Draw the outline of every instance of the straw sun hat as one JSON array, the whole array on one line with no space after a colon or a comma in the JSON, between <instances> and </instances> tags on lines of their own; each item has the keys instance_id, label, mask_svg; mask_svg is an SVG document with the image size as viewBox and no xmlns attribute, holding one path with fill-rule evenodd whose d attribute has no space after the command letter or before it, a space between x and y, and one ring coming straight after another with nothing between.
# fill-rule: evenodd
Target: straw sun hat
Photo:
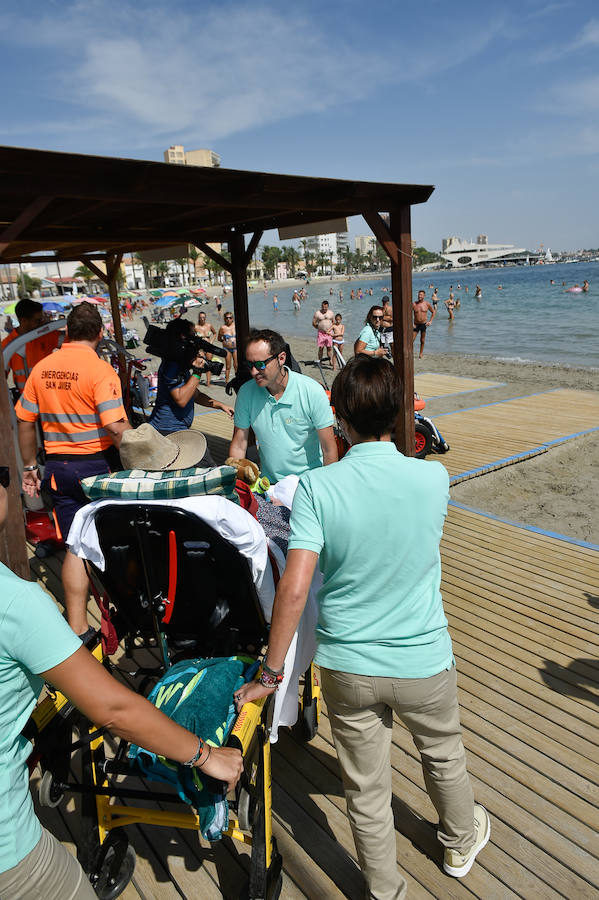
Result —
<instances>
[{"instance_id":1,"label":"straw sun hat","mask_svg":"<svg viewBox=\"0 0 599 900\"><path fill-rule=\"evenodd\" d=\"M167 436L162 435L147 422L138 427L124 432L119 450L123 469L139 469L149 471L174 470L196 467L205 455L207 446L205 436L199 432L190 430L177 431Z\"/></svg>"}]
</instances>

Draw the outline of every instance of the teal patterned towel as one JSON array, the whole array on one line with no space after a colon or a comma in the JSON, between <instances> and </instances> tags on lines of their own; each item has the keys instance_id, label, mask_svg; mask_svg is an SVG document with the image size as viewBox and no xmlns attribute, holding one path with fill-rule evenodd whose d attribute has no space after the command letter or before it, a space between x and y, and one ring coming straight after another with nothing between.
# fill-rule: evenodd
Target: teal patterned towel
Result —
<instances>
[{"instance_id":1,"label":"teal patterned towel","mask_svg":"<svg viewBox=\"0 0 599 900\"><path fill-rule=\"evenodd\" d=\"M245 682L254 678L259 662L246 657L234 656L227 658L197 659L185 660L170 667L149 694L147 699L170 718L197 735L214 747L222 746L226 741L237 715L233 699L234 691ZM218 841L228 826L228 804L224 794L225 786L206 775L198 768L184 766L132 744L128 753L134 769L150 779L167 783L175 787L181 799L193 806L199 815L201 834L209 841Z\"/></svg>"}]
</instances>

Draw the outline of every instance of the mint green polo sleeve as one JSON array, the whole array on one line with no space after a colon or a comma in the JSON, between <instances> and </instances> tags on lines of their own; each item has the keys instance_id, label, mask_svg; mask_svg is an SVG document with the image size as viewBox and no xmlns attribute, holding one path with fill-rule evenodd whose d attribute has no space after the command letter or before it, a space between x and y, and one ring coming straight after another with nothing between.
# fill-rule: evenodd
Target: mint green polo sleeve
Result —
<instances>
[{"instance_id":1,"label":"mint green polo sleeve","mask_svg":"<svg viewBox=\"0 0 599 900\"><path fill-rule=\"evenodd\" d=\"M8 606L2 625L6 637L10 643L13 659L24 665L30 672L37 675L63 662L82 646L81 642L62 617L53 601L36 585L25 583L14 602Z\"/></svg>"},{"instance_id":2,"label":"mint green polo sleeve","mask_svg":"<svg viewBox=\"0 0 599 900\"><path fill-rule=\"evenodd\" d=\"M247 382L239 390L235 404L234 415L234 426L245 429L251 427L250 402L250 389L253 382Z\"/></svg>"},{"instance_id":3,"label":"mint green polo sleeve","mask_svg":"<svg viewBox=\"0 0 599 900\"><path fill-rule=\"evenodd\" d=\"M304 549L313 551L319 554L324 546L324 533L315 508L309 474L300 478L294 497L290 520L291 533L288 546L289 550L294 549Z\"/></svg>"},{"instance_id":4,"label":"mint green polo sleeve","mask_svg":"<svg viewBox=\"0 0 599 900\"><path fill-rule=\"evenodd\" d=\"M312 390L311 404L312 408L312 419L315 429L318 430L332 426L334 419L331 405L326 393L318 383L314 381L314 386Z\"/></svg>"}]
</instances>

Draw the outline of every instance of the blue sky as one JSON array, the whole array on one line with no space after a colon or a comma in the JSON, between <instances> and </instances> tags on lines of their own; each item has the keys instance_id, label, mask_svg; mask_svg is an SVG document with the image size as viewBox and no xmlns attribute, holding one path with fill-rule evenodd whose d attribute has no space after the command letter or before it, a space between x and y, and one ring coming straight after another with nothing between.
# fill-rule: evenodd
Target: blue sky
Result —
<instances>
[{"instance_id":1,"label":"blue sky","mask_svg":"<svg viewBox=\"0 0 599 900\"><path fill-rule=\"evenodd\" d=\"M431 201L413 210L413 237L431 250L439 248L442 237L453 234L468 238L486 232L491 242L507 241L533 250L542 243L556 250L599 246L597 206L599 171L599 6L589 0L443 3L431 0L410 4L388 0L278 3L132 2L128 0L43 0L4 0L0 14L1 67L4 85L0 144L160 160L171 142L217 150L225 167L379 181L436 184ZM361 220L352 221L352 233L368 232Z\"/></svg>"}]
</instances>

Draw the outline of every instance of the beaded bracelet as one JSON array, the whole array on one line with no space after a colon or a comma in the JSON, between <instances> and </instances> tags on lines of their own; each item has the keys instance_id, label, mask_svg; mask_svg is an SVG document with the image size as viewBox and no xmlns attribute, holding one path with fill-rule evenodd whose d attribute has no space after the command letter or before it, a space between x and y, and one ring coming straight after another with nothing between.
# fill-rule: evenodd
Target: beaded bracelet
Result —
<instances>
[{"instance_id":1,"label":"beaded bracelet","mask_svg":"<svg viewBox=\"0 0 599 900\"><path fill-rule=\"evenodd\" d=\"M260 679L260 683L265 687L271 689L278 690L279 685L281 684L284 678L283 674L272 675L263 668L261 672Z\"/></svg>"},{"instance_id":2,"label":"beaded bracelet","mask_svg":"<svg viewBox=\"0 0 599 900\"><path fill-rule=\"evenodd\" d=\"M278 676L284 674L284 663L280 670L275 670L268 666L267 662L265 657L262 661L262 669L272 676Z\"/></svg>"}]
</instances>

